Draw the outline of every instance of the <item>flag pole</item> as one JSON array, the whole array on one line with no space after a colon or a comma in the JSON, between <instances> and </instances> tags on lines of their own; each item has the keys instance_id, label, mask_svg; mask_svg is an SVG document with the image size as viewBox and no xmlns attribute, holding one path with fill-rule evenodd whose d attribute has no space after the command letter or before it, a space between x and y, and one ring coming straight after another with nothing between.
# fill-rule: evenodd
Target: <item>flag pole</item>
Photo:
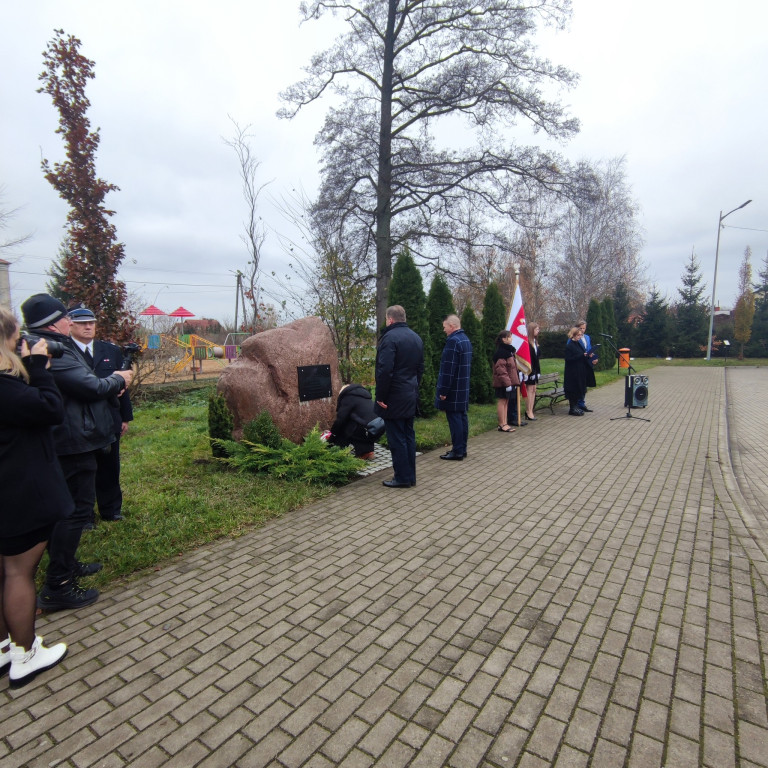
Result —
<instances>
[{"instance_id":1,"label":"flag pole","mask_svg":"<svg viewBox=\"0 0 768 768\"><path fill-rule=\"evenodd\" d=\"M522 426L521 415L522 386L520 385L518 389L516 401L517 401L517 424ZM517 294L519 280L520 268L519 264L514 264L515 278L515 284L513 290L513 301L514 303L514 298Z\"/></svg>"}]
</instances>

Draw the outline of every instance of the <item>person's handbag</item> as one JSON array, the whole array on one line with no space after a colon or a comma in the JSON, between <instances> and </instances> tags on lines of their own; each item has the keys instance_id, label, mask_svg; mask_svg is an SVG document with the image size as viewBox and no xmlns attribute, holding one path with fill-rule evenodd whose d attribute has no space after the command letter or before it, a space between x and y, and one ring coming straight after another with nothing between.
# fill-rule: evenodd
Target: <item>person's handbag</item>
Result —
<instances>
[{"instance_id":1,"label":"person's handbag","mask_svg":"<svg viewBox=\"0 0 768 768\"><path fill-rule=\"evenodd\" d=\"M366 425L365 430L368 438L374 442L381 437L385 430L385 422L383 418L379 417L376 417Z\"/></svg>"}]
</instances>

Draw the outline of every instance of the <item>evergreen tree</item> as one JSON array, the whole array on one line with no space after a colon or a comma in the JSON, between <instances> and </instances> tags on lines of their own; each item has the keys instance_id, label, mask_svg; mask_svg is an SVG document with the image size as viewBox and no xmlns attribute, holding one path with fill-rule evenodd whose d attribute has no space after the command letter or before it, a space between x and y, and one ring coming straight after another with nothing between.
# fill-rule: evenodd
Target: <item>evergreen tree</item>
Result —
<instances>
[{"instance_id":1,"label":"evergreen tree","mask_svg":"<svg viewBox=\"0 0 768 768\"><path fill-rule=\"evenodd\" d=\"M675 308L674 352L676 357L699 357L707 344L709 313L704 296L706 285L702 283L702 278L699 264L694 252L692 252L682 277L682 288L677 288L680 299Z\"/></svg>"},{"instance_id":2,"label":"evergreen tree","mask_svg":"<svg viewBox=\"0 0 768 768\"><path fill-rule=\"evenodd\" d=\"M495 280L489 284L484 297L482 325L484 344L484 355L490 363L495 350L495 340L497 336L506 326L508 317L503 297Z\"/></svg>"},{"instance_id":3,"label":"evergreen tree","mask_svg":"<svg viewBox=\"0 0 768 768\"><path fill-rule=\"evenodd\" d=\"M653 286L648 300L645 305L642 320L637 329L634 353L639 357L664 357L668 354L671 334L669 310L666 301L660 294L657 287Z\"/></svg>"},{"instance_id":4,"label":"evergreen tree","mask_svg":"<svg viewBox=\"0 0 768 768\"><path fill-rule=\"evenodd\" d=\"M494 398L490 360L483 352L483 335L482 326L472 307L468 302L461 316L461 325L471 342L473 349L470 378L470 403L486 403L493 402Z\"/></svg>"},{"instance_id":5,"label":"evergreen tree","mask_svg":"<svg viewBox=\"0 0 768 768\"><path fill-rule=\"evenodd\" d=\"M631 347L633 342L633 327L629 320L630 315L632 311L628 290L625 283L619 282L615 287L613 298L614 324L616 328L616 334L615 339L617 347Z\"/></svg>"},{"instance_id":6,"label":"evergreen tree","mask_svg":"<svg viewBox=\"0 0 768 768\"><path fill-rule=\"evenodd\" d=\"M739 293L734 312L734 329L733 336L740 346L739 351L739 359L743 359L745 346L751 336L752 326L755 314L755 295L752 288L751 248L747 245L739 272Z\"/></svg>"},{"instance_id":7,"label":"evergreen tree","mask_svg":"<svg viewBox=\"0 0 768 768\"><path fill-rule=\"evenodd\" d=\"M52 261L47 271L50 280L46 284L46 290L52 296L60 300L65 306L69 307L77 303L71 293L66 290L67 275L66 266L68 259L72 258L71 250L69 247L68 239L65 237L59 247L58 257L56 261Z\"/></svg>"},{"instance_id":8,"label":"evergreen tree","mask_svg":"<svg viewBox=\"0 0 768 768\"><path fill-rule=\"evenodd\" d=\"M616 357L616 353L613 347L617 345L617 338L618 334L615 317L613 301L610 297L605 297L601 303L603 332L611 337L610 339L602 339L602 346L600 358L600 366L601 370L609 370L615 365Z\"/></svg>"},{"instance_id":9,"label":"evergreen tree","mask_svg":"<svg viewBox=\"0 0 768 768\"><path fill-rule=\"evenodd\" d=\"M758 273L758 283L753 286L755 298L755 313L752 325L751 337L745 348L745 356L750 357L768 357L768 252L764 259L761 269Z\"/></svg>"},{"instance_id":10,"label":"evergreen tree","mask_svg":"<svg viewBox=\"0 0 768 768\"><path fill-rule=\"evenodd\" d=\"M388 306L399 305L405 309L408 326L421 337L424 344L424 373L420 387L420 415L427 417L437 412L434 403L437 380L433 364L433 351L426 308L426 296L423 289L422 277L407 247L399 256L393 268L392 279L389 287Z\"/></svg>"},{"instance_id":11,"label":"evergreen tree","mask_svg":"<svg viewBox=\"0 0 768 768\"><path fill-rule=\"evenodd\" d=\"M446 340L442 324L446 317L451 314L455 314L453 299L451 292L444 278L440 273L436 273L433 278L427 300L427 310L430 336L433 348L433 366L436 379L439 372L440 359Z\"/></svg>"}]
</instances>

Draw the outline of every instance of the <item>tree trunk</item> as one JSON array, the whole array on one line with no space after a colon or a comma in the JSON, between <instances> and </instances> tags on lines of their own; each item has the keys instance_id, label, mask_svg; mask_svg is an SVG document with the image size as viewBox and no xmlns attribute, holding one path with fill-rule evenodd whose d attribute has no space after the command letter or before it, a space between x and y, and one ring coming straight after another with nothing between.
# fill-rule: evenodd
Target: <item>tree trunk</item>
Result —
<instances>
[{"instance_id":1,"label":"tree trunk","mask_svg":"<svg viewBox=\"0 0 768 768\"><path fill-rule=\"evenodd\" d=\"M388 0L388 14L384 46L381 104L376 215L376 246L377 268L376 293L376 312L377 330L385 325L385 314L388 301L388 291L392 273L391 225L392 165L391 151L392 139L392 87L394 63L394 34L397 0Z\"/></svg>"}]
</instances>

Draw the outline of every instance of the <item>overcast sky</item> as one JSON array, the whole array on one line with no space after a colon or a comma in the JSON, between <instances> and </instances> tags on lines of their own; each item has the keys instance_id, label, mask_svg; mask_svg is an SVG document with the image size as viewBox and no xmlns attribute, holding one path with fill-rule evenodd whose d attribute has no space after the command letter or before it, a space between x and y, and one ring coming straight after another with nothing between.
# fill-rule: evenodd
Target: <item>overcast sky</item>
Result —
<instances>
[{"instance_id":1,"label":"overcast sky","mask_svg":"<svg viewBox=\"0 0 768 768\"><path fill-rule=\"evenodd\" d=\"M298 78L311 53L324 48L341 22L299 24L298 2L291 0L148 1L74 0L0 0L0 105L0 186L4 187L3 209L20 208L4 238L31 233L31 239L10 255L12 301L17 308L28 295L45 290L46 272L65 232L66 206L41 174L41 155L53 162L63 159L63 140L54 132L59 118L47 95L36 93L44 48L58 27L82 40L81 52L95 62L95 78L87 85L91 125L102 130L96 172L121 188L106 199L127 255L120 274L131 292L169 312L182 305L199 317L234 318L235 270L244 266L247 256L240 238L244 210L236 158L222 140L234 133L228 114L244 126L251 123L261 182L271 182L266 194L277 199L299 187L314 193L319 166L313 142L326 108L314 105L292 121L277 120L278 93ZM649 279L672 299L692 249L698 255L708 292L712 290L718 217L751 198L753 203L729 217L721 234L717 302L731 308L736 294L738 267L747 244L752 247L755 274L768 253L768 155L766 151L768 46L768 1L734 0L727 5L711 0L575 0L570 30L542 38L542 49L552 61L579 72L582 81L562 98L582 124L581 135L560 150L573 160L627 156L627 176L640 207ZM267 240L263 267L283 273L287 259L274 236ZM280 233L290 230L278 210L265 199L261 212L267 225Z\"/></svg>"}]
</instances>

